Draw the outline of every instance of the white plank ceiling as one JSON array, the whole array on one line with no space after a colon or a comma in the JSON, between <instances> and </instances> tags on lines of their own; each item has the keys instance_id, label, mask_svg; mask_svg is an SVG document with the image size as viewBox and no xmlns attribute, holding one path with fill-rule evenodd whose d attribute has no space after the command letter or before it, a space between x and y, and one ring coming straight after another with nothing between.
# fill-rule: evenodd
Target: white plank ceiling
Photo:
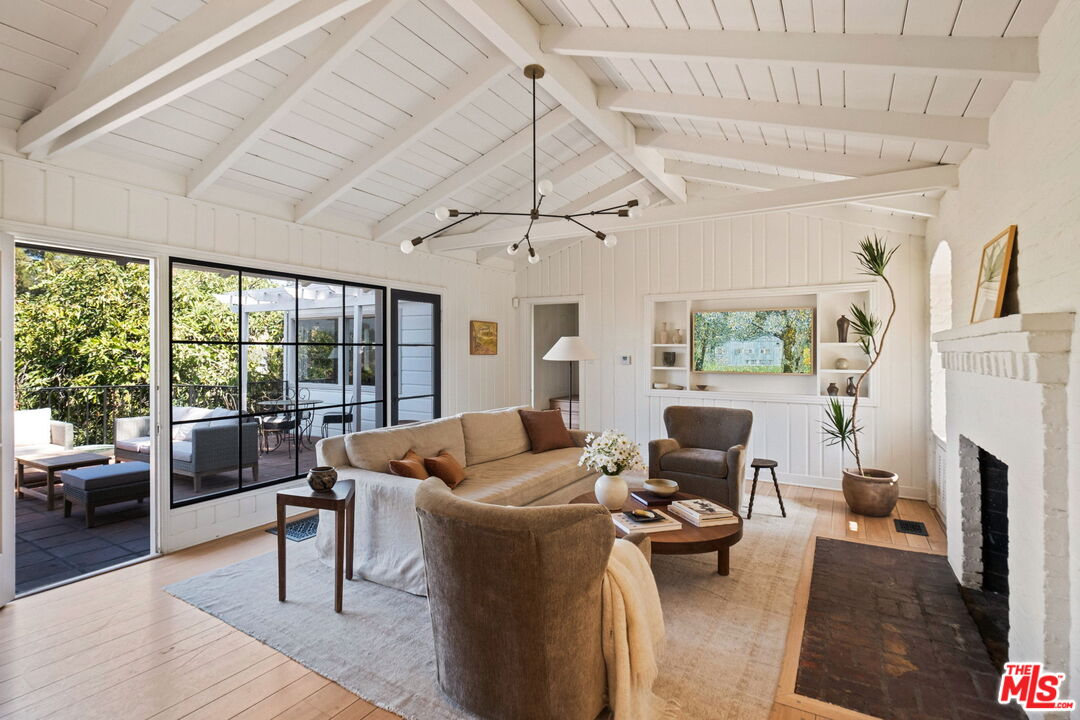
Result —
<instances>
[{"instance_id":1,"label":"white plank ceiling","mask_svg":"<svg viewBox=\"0 0 1080 720\"><path fill-rule=\"evenodd\" d=\"M456 0L407 0L348 56L308 86L217 178L216 184L298 205L359 159L369 155L412 118L452 98L470 72L489 58L503 58L498 48L452 9ZM519 0L535 22L543 26L948 37L1020 38L1037 36L1056 0ZM780 104L987 119L1009 87L1010 79L850 66L709 60L691 61L642 57L574 57L596 88ZM15 130L57 99L53 92L110 13L137 12L111 51L110 62L124 62L207 5L203 0L11 0L0 2L0 127ZM277 48L126 123L88 144L85 148L183 175L189 175L345 22L340 19ZM334 200L327 210L353 220L369 234L379 222L467 168L530 125L529 82L507 61L507 71L461 108L441 116L434 128L417 134ZM972 148L970 144L739 121L625 112L640 138L680 136L833 155L889 159L915 167L961 161ZM591 150L598 160L559 183L548 207L566 206L634 170L618 153L596 154L600 139L575 119L540 139L537 161L543 177ZM530 183L531 159L527 146L479 177L460 185L438 203L463 208L491 208ZM669 159L816 181L843 177L809 169L656 147ZM438 224L425 212L379 238L391 241L434 230ZM657 193L647 182L638 182L619 196L647 198ZM559 107L550 94L539 91L538 115Z\"/></svg>"}]
</instances>

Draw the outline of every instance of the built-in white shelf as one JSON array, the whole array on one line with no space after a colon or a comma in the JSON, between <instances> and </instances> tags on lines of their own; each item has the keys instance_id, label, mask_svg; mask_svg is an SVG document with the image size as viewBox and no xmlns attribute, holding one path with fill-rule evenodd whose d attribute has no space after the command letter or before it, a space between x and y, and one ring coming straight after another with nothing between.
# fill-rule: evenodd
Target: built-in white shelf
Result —
<instances>
[{"instance_id":1,"label":"built-in white shelf","mask_svg":"<svg viewBox=\"0 0 1080 720\"><path fill-rule=\"evenodd\" d=\"M642 345L647 361L641 364L646 393L650 396L769 400L824 403L828 401L828 385L833 382L843 387L846 377L860 378L866 371L867 359L855 335L849 334L850 342L837 342L835 320L856 304L874 312L878 293L872 282L861 282L777 289L762 289L649 295L645 299ZM774 378L752 374L721 374L695 371L690 360L692 348L689 342L694 312L710 310L741 310L797 306L814 306L816 312L814 358L816 372L805 376L785 375ZM677 329L686 334L686 343L658 343L665 322L669 333ZM874 375L869 375L860 395L872 405L876 402L877 381ZM652 389L653 382L686 384L686 390ZM663 351L677 353L677 366L661 365ZM855 366L845 370L835 369L835 363L842 358ZM697 391L692 385L699 383L714 386L712 390Z\"/></svg>"}]
</instances>

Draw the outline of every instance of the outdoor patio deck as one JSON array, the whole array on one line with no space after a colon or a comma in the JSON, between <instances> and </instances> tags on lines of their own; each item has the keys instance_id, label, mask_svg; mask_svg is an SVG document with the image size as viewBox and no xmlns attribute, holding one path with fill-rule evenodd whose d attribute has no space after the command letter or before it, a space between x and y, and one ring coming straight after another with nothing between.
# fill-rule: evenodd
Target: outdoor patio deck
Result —
<instances>
[{"instance_id":1,"label":"outdoor patio deck","mask_svg":"<svg viewBox=\"0 0 1080 720\"><path fill-rule=\"evenodd\" d=\"M59 502L53 511L47 511L44 500L28 495L16 501L16 592L20 594L145 556L150 552L150 502L137 503L133 501L100 507L95 512L96 526L85 528L85 516L81 507L75 504L70 518L63 518L63 501ZM259 481L268 482L295 474L295 451L283 445L271 452L259 454ZM201 496L237 487L236 472L225 475L202 477ZM191 477L176 474L173 479L173 501L184 501L195 496ZM309 447L301 449L299 464L301 474L315 464L314 444L320 438L312 436ZM27 479L33 482L35 471L27 471ZM250 473L245 471L245 482L250 483Z\"/></svg>"}]
</instances>

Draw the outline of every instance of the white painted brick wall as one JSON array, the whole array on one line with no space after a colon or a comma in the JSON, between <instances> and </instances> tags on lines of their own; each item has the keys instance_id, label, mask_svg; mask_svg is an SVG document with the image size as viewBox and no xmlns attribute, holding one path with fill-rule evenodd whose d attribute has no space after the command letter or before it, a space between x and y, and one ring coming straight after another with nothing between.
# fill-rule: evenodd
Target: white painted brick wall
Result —
<instances>
[{"instance_id":1,"label":"white painted brick wall","mask_svg":"<svg viewBox=\"0 0 1080 720\"><path fill-rule=\"evenodd\" d=\"M991 119L989 149L973 151L961 166L960 187L942 198L940 217L928 223L928 248L947 240L953 252L953 326L967 325L982 245L1011 223L1018 226L1018 296L1021 313L1080 310L1080 41L1080 1L1062 0L1045 26L1039 41L1041 76L1034 82L1013 84ZM1064 541L1046 555L1045 576L1035 579L1049 604L1062 608L1046 641L1068 650L1068 670L1074 695L1080 692L1080 332L1074 332L1065 405L1051 409L1046 420L1068 425L1059 436L1067 445L1067 467L1045 468L1058 480L1045 489L1053 495L1033 498L1029 507L1010 509L1010 524L1021 532L1048 524L1048 530ZM1009 397L975 398L965 393L958 398L950 389L948 410L951 417L958 402L983 409L994 422L1003 425L1016 418ZM950 488L950 500L959 501L959 489ZM1022 473L1036 472L1032 466L1015 469Z\"/></svg>"}]
</instances>

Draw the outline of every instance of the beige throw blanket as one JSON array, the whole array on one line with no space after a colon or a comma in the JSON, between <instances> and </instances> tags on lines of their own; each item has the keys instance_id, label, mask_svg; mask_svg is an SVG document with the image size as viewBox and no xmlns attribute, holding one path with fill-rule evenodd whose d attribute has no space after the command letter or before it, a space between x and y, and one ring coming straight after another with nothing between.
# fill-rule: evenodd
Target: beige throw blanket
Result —
<instances>
[{"instance_id":1,"label":"beige throw blanket","mask_svg":"<svg viewBox=\"0 0 1080 720\"><path fill-rule=\"evenodd\" d=\"M666 703L653 695L652 687L658 673L658 658L665 635L664 621L658 593L652 570L641 551L629 541L617 539L614 544L602 586L602 615L603 649L607 670L608 703L615 720L653 720L672 716L675 708L666 708Z\"/></svg>"}]
</instances>

